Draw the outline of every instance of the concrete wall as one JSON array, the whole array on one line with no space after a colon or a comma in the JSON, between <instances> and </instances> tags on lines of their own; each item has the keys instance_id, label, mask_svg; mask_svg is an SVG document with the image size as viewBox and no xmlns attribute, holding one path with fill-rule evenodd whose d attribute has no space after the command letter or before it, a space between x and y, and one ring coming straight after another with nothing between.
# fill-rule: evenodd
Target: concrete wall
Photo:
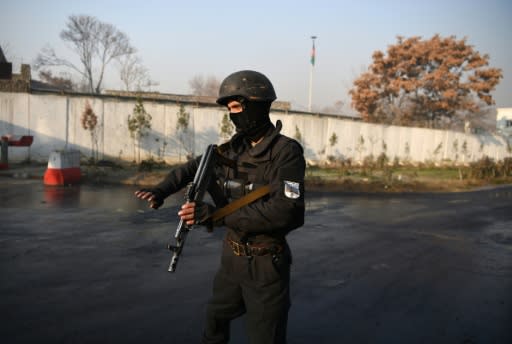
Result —
<instances>
[{"instance_id":1,"label":"concrete wall","mask_svg":"<svg viewBox=\"0 0 512 344\"><path fill-rule=\"evenodd\" d=\"M326 161L329 156L358 162L371 154L375 157L384 152L392 161L396 156L400 161L417 162L445 162L466 163L487 156L497 160L512 156L510 146L499 136L405 127L379 125L328 116L273 110L271 114L272 121L281 120L283 124L283 133L291 137L301 136L306 158L312 162ZM18 93L0 92L0 135L34 135L34 144L29 148L9 148L9 160L14 162L28 159L45 162L52 151L68 148L80 150L85 158L91 155L91 134L82 128L80 119L88 101L98 118L97 146L100 159L120 159L133 162L137 156L137 151L127 127L127 117L132 114L136 99L131 97L76 95L49 93ZM181 141L176 129L177 115L180 103L158 99L150 100L146 99L143 106L152 117L152 129L142 141L140 157L144 159L151 157L169 162L184 161L187 151L184 146L196 154L201 154L209 143L221 143L220 128L222 118L227 112L224 108L210 104L182 103L191 116L189 131ZM335 132L338 142L332 147L329 140Z\"/></svg>"}]
</instances>

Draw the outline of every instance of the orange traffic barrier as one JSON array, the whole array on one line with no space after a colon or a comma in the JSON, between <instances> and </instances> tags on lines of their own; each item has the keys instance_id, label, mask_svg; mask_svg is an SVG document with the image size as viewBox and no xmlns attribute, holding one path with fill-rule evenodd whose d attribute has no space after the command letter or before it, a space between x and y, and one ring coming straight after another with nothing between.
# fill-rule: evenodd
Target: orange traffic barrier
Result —
<instances>
[{"instance_id":1,"label":"orange traffic barrier","mask_svg":"<svg viewBox=\"0 0 512 344\"><path fill-rule=\"evenodd\" d=\"M80 160L80 151L56 151L51 153L49 158L48 167L44 175L44 185L62 185L75 184L79 183L81 179Z\"/></svg>"}]
</instances>

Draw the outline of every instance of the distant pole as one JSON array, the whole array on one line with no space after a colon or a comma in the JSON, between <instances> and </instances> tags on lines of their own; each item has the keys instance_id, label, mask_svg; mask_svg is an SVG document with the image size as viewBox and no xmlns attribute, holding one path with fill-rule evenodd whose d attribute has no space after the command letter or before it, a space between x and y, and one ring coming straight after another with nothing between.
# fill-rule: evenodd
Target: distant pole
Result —
<instances>
[{"instance_id":1,"label":"distant pole","mask_svg":"<svg viewBox=\"0 0 512 344\"><path fill-rule=\"evenodd\" d=\"M313 81L313 74L315 62L316 53L315 48L315 40L318 36L311 36L312 41L311 60L310 73L309 92L308 111L311 112L312 104Z\"/></svg>"}]
</instances>

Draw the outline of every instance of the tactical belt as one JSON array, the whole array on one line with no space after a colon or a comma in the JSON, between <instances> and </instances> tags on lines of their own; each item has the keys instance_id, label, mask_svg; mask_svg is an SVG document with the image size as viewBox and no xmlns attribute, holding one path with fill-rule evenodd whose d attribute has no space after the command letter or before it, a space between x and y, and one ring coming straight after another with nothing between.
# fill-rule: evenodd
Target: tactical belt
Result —
<instances>
[{"instance_id":1,"label":"tactical belt","mask_svg":"<svg viewBox=\"0 0 512 344\"><path fill-rule=\"evenodd\" d=\"M284 249L282 245L276 244L251 244L247 243L245 244L234 241L230 239L226 239L226 241L229 245L233 251L236 256L262 256L272 254L276 254L281 253Z\"/></svg>"}]
</instances>

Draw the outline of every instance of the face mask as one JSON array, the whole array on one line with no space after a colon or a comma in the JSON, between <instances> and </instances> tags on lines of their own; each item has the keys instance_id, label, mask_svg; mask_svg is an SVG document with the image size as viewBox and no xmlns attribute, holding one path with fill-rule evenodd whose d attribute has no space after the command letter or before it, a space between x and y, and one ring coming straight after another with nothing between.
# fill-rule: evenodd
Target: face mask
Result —
<instances>
[{"instance_id":1,"label":"face mask","mask_svg":"<svg viewBox=\"0 0 512 344\"><path fill-rule=\"evenodd\" d=\"M242 134L251 140L256 141L264 135L271 125L271 122L269 117L270 103L254 102L244 102L244 111L237 113L230 113L229 115L236 128L237 133Z\"/></svg>"}]
</instances>

